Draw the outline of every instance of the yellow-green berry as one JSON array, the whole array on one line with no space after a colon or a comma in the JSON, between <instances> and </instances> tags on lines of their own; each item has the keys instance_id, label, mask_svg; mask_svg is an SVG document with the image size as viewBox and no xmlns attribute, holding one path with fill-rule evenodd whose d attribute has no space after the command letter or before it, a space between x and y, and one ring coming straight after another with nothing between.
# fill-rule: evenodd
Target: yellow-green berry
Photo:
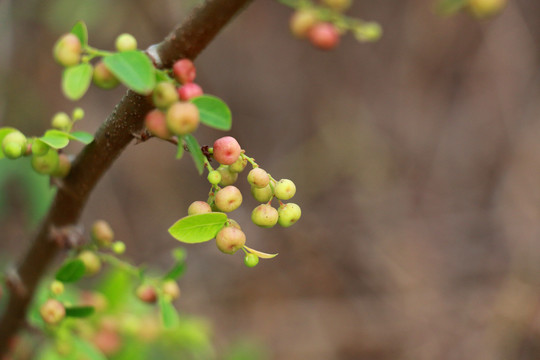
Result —
<instances>
[{"instance_id":1,"label":"yellow-green berry","mask_svg":"<svg viewBox=\"0 0 540 360\"><path fill-rule=\"evenodd\" d=\"M211 184L216 185L220 183L222 179L220 172L216 170L211 170L213 171L210 171L207 177L207 179L210 183Z\"/></svg>"},{"instance_id":2,"label":"yellow-green berry","mask_svg":"<svg viewBox=\"0 0 540 360\"><path fill-rule=\"evenodd\" d=\"M121 52L133 50L137 50L137 41L133 35L126 33L120 35L116 38L115 45L117 50Z\"/></svg>"},{"instance_id":3,"label":"yellow-green berry","mask_svg":"<svg viewBox=\"0 0 540 360\"><path fill-rule=\"evenodd\" d=\"M77 65L80 61L82 49L81 43L79 39L76 35L70 33L62 36L57 42L54 47L53 52L54 57L57 62L63 66L67 67Z\"/></svg>"},{"instance_id":4,"label":"yellow-green berry","mask_svg":"<svg viewBox=\"0 0 540 360\"><path fill-rule=\"evenodd\" d=\"M20 157L25 154L26 150L27 139L24 134L19 131L13 131L8 134L3 138L2 145L2 149L5 156L10 159L16 159Z\"/></svg>"},{"instance_id":5,"label":"yellow-green berry","mask_svg":"<svg viewBox=\"0 0 540 360\"><path fill-rule=\"evenodd\" d=\"M172 280L167 280L162 284L162 288L163 294L167 296L172 300L174 300L180 297L180 293L181 293L180 289L176 281Z\"/></svg>"},{"instance_id":6,"label":"yellow-green berry","mask_svg":"<svg viewBox=\"0 0 540 360\"><path fill-rule=\"evenodd\" d=\"M257 255L250 253L244 257L244 263L247 267L251 268L256 266L259 262L259 258Z\"/></svg>"},{"instance_id":7,"label":"yellow-green berry","mask_svg":"<svg viewBox=\"0 0 540 360\"><path fill-rule=\"evenodd\" d=\"M61 282L57 280L56 280L52 282L50 286L50 291L55 295L59 295L63 293L64 291L64 284Z\"/></svg>"},{"instance_id":8,"label":"yellow-green berry","mask_svg":"<svg viewBox=\"0 0 540 360\"><path fill-rule=\"evenodd\" d=\"M194 201L188 208L188 215L192 215L203 214L212 212L211 206L206 202L202 201Z\"/></svg>"},{"instance_id":9,"label":"yellow-green berry","mask_svg":"<svg viewBox=\"0 0 540 360\"><path fill-rule=\"evenodd\" d=\"M233 254L240 249L245 245L246 239L245 235L242 230L237 229L236 227L229 226L221 229L216 236L216 244L219 250L227 254Z\"/></svg>"},{"instance_id":10,"label":"yellow-green berry","mask_svg":"<svg viewBox=\"0 0 540 360\"><path fill-rule=\"evenodd\" d=\"M65 308L63 304L57 300L53 299L50 299L40 306L40 314L43 319L47 324L51 325L55 325L59 323L64 318L66 313Z\"/></svg>"},{"instance_id":11,"label":"yellow-green berry","mask_svg":"<svg viewBox=\"0 0 540 360\"><path fill-rule=\"evenodd\" d=\"M216 206L220 211L227 212L231 212L237 209L241 205L242 201L242 195L238 188L234 186L226 186L218 191L215 195L214 201Z\"/></svg>"},{"instance_id":12,"label":"yellow-green berry","mask_svg":"<svg viewBox=\"0 0 540 360\"><path fill-rule=\"evenodd\" d=\"M89 250L83 250L78 256L78 257L83 263L86 269L85 274L89 276L93 275L100 271L101 267L101 261L99 257L93 252Z\"/></svg>"},{"instance_id":13,"label":"yellow-green berry","mask_svg":"<svg viewBox=\"0 0 540 360\"><path fill-rule=\"evenodd\" d=\"M258 226L265 228L271 228L277 223L278 219L278 211L270 205L266 204L261 204L255 208L252 212L251 218L253 223Z\"/></svg>"},{"instance_id":14,"label":"yellow-green berry","mask_svg":"<svg viewBox=\"0 0 540 360\"><path fill-rule=\"evenodd\" d=\"M280 206L278 210L278 223L283 227L289 227L296 223L300 219L301 215L301 211L300 207L296 204L292 203L288 203Z\"/></svg>"},{"instance_id":15,"label":"yellow-green berry","mask_svg":"<svg viewBox=\"0 0 540 360\"><path fill-rule=\"evenodd\" d=\"M269 184L270 180L269 174L263 169L261 168L253 168L248 174L247 179L250 184L258 188L263 188L267 186Z\"/></svg>"},{"instance_id":16,"label":"yellow-green berry","mask_svg":"<svg viewBox=\"0 0 540 360\"><path fill-rule=\"evenodd\" d=\"M59 130L66 131L70 128L72 123L71 119L67 113L63 112L59 112L54 115L51 122L52 127Z\"/></svg>"},{"instance_id":17,"label":"yellow-green berry","mask_svg":"<svg viewBox=\"0 0 540 360\"><path fill-rule=\"evenodd\" d=\"M47 152L43 155L37 156L39 155L33 155L31 160L31 164L33 169L40 174L49 175L54 172L57 167L59 163L59 156L57 150L50 147Z\"/></svg>"},{"instance_id":18,"label":"yellow-green berry","mask_svg":"<svg viewBox=\"0 0 540 360\"><path fill-rule=\"evenodd\" d=\"M114 243L113 241L112 248L113 252L120 255L121 254L123 254L126 250L126 246L124 242L120 241L115 241Z\"/></svg>"}]
</instances>

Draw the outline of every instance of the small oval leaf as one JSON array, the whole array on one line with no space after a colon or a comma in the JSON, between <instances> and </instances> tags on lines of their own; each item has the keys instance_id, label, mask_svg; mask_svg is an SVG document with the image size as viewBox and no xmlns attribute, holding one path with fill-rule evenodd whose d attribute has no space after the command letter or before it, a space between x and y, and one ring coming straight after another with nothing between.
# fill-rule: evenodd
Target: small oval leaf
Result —
<instances>
[{"instance_id":1,"label":"small oval leaf","mask_svg":"<svg viewBox=\"0 0 540 360\"><path fill-rule=\"evenodd\" d=\"M75 306L67 307L66 305L65 309L67 318L68 317L72 317L81 318L87 317L93 314L95 310L93 306Z\"/></svg>"},{"instance_id":2,"label":"small oval leaf","mask_svg":"<svg viewBox=\"0 0 540 360\"><path fill-rule=\"evenodd\" d=\"M4 158L5 156L2 149L2 144L4 137L8 135L10 133L15 131L19 131L17 129L9 127L2 127L4 128L0 128L0 159Z\"/></svg>"},{"instance_id":3,"label":"small oval leaf","mask_svg":"<svg viewBox=\"0 0 540 360\"><path fill-rule=\"evenodd\" d=\"M141 51L134 50L132 51L128 51L116 53L112 55L104 57L103 60L108 69L126 86L136 92L145 95L150 94L154 88L156 76L155 75L155 69L149 58Z\"/></svg>"},{"instance_id":4,"label":"small oval leaf","mask_svg":"<svg viewBox=\"0 0 540 360\"><path fill-rule=\"evenodd\" d=\"M62 91L66 97L72 100L77 100L81 98L86 92L90 84L92 77L93 69L91 64L85 63L81 63L81 64L69 67L64 70L62 77Z\"/></svg>"},{"instance_id":5,"label":"small oval leaf","mask_svg":"<svg viewBox=\"0 0 540 360\"><path fill-rule=\"evenodd\" d=\"M196 97L190 100L198 108L200 116L200 121L206 125L215 129L227 131L231 129L232 123L232 117L231 112L227 104L217 97L208 95L201 95L203 96Z\"/></svg>"},{"instance_id":6,"label":"small oval leaf","mask_svg":"<svg viewBox=\"0 0 540 360\"><path fill-rule=\"evenodd\" d=\"M69 144L69 134L58 130L48 130L43 136L38 139L51 147L57 149L61 149L65 147Z\"/></svg>"},{"instance_id":7,"label":"small oval leaf","mask_svg":"<svg viewBox=\"0 0 540 360\"><path fill-rule=\"evenodd\" d=\"M87 46L88 42L88 32L86 24L82 21L78 21L73 27L70 32L78 37L81 43L83 48Z\"/></svg>"},{"instance_id":8,"label":"small oval leaf","mask_svg":"<svg viewBox=\"0 0 540 360\"><path fill-rule=\"evenodd\" d=\"M183 139L185 142L191 155L199 174L202 175L206 159L201 150L200 146L198 142L194 136L190 134L183 136Z\"/></svg>"},{"instance_id":9,"label":"small oval leaf","mask_svg":"<svg viewBox=\"0 0 540 360\"><path fill-rule=\"evenodd\" d=\"M260 258L266 259L270 259L275 257L279 254L278 253L274 254L270 254L255 250L256 249L252 249L246 246L243 247L247 250L247 251L256 255Z\"/></svg>"},{"instance_id":10,"label":"small oval leaf","mask_svg":"<svg viewBox=\"0 0 540 360\"><path fill-rule=\"evenodd\" d=\"M224 213L214 212L212 213L200 214L187 216L179 220L168 229L169 233L176 239L182 242L189 243L199 243L208 241L214 238L219 230L224 226L228 216Z\"/></svg>"},{"instance_id":11,"label":"small oval leaf","mask_svg":"<svg viewBox=\"0 0 540 360\"><path fill-rule=\"evenodd\" d=\"M84 276L86 269L83 262L79 259L72 259L74 260L69 260L63 264L63 265L57 272L55 276L56 280L67 283L75 282Z\"/></svg>"}]
</instances>

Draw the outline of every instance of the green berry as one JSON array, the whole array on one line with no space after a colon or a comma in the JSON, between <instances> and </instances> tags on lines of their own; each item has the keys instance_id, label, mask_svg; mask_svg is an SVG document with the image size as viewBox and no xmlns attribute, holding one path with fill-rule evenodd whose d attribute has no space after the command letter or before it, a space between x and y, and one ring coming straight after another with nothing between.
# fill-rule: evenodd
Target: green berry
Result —
<instances>
[{"instance_id":1,"label":"green berry","mask_svg":"<svg viewBox=\"0 0 540 360\"><path fill-rule=\"evenodd\" d=\"M355 37L358 41L363 42L373 42L378 40L382 35L382 30L381 26L377 23L373 22L369 23L368 21L364 23L360 24L352 30Z\"/></svg>"},{"instance_id":2,"label":"green berry","mask_svg":"<svg viewBox=\"0 0 540 360\"><path fill-rule=\"evenodd\" d=\"M51 122L52 127L59 130L66 131L71 127L72 123L71 119L67 113L63 112L59 112L54 115Z\"/></svg>"},{"instance_id":3,"label":"green berry","mask_svg":"<svg viewBox=\"0 0 540 360\"><path fill-rule=\"evenodd\" d=\"M10 159L16 159L20 157L25 154L26 150L27 138L21 132L17 131L13 131L5 136L2 142L2 149L5 156Z\"/></svg>"},{"instance_id":4,"label":"green berry","mask_svg":"<svg viewBox=\"0 0 540 360\"><path fill-rule=\"evenodd\" d=\"M241 156L238 157L238 158L233 164L229 165L229 171L234 173L238 173L242 172L247 165L247 159Z\"/></svg>"},{"instance_id":5,"label":"green berry","mask_svg":"<svg viewBox=\"0 0 540 360\"><path fill-rule=\"evenodd\" d=\"M251 218L253 223L258 226L265 228L271 228L277 223L278 219L278 211L270 205L266 204L261 204L255 208L252 212Z\"/></svg>"},{"instance_id":6,"label":"green berry","mask_svg":"<svg viewBox=\"0 0 540 360\"><path fill-rule=\"evenodd\" d=\"M318 22L318 18L316 12L310 9L303 9L295 12L292 16L290 22L290 29L293 35L299 38L303 38L307 37L310 29Z\"/></svg>"},{"instance_id":7,"label":"green berry","mask_svg":"<svg viewBox=\"0 0 540 360\"><path fill-rule=\"evenodd\" d=\"M247 179L250 184L258 188L263 188L267 186L269 184L270 180L269 174L263 169L261 168L253 168L248 174Z\"/></svg>"},{"instance_id":8,"label":"green berry","mask_svg":"<svg viewBox=\"0 0 540 360\"><path fill-rule=\"evenodd\" d=\"M265 203L269 202L272 198L274 194L270 185L265 186L267 187L262 188L258 188L254 186L251 186L251 193L254 199L258 201L258 202Z\"/></svg>"},{"instance_id":9,"label":"green berry","mask_svg":"<svg viewBox=\"0 0 540 360\"><path fill-rule=\"evenodd\" d=\"M78 37L73 34L69 33L62 36L57 42L54 47L53 52L54 57L57 62L63 66L67 67L77 65L80 61L82 49L81 43Z\"/></svg>"},{"instance_id":10,"label":"green berry","mask_svg":"<svg viewBox=\"0 0 540 360\"><path fill-rule=\"evenodd\" d=\"M290 227L300 219L301 215L301 211L300 207L296 204L292 203L287 203L289 204L284 204L279 208L278 213L278 223L283 227Z\"/></svg>"},{"instance_id":11,"label":"green berry","mask_svg":"<svg viewBox=\"0 0 540 360\"><path fill-rule=\"evenodd\" d=\"M79 259L84 263L86 271L85 273L88 277L97 273L101 270L101 261L94 251L84 250L78 256Z\"/></svg>"},{"instance_id":12,"label":"green berry","mask_svg":"<svg viewBox=\"0 0 540 360\"><path fill-rule=\"evenodd\" d=\"M177 135L185 135L191 133L197 129L200 121L198 108L194 104L186 102L176 102L168 108L166 115L167 128L173 133Z\"/></svg>"},{"instance_id":13,"label":"green berry","mask_svg":"<svg viewBox=\"0 0 540 360\"><path fill-rule=\"evenodd\" d=\"M251 268L256 266L259 262L259 258L257 255L250 253L244 257L244 263L247 267Z\"/></svg>"},{"instance_id":14,"label":"green berry","mask_svg":"<svg viewBox=\"0 0 540 360\"><path fill-rule=\"evenodd\" d=\"M282 179L277 182L277 183L274 188L274 193L276 197L277 198L281 200L288 200L292 198L295 194L296 192L296 188L295 183L288 179Z\"/></svg>"},{"instance_id":15,"label":"green berry","mask_svg":"<svg viewBox=\"0 0 540 360\"><path fill-rule=\"evenodd\" d=\"M126 246L124 242L120 241L115 241L114 243L113 241L112 248L113 252L120 255L121 254L123 254L126 250Z\"/></svg>"},{"instance_id":16,"label":"green berry","mask_svg":"<svg viewBox=\"0 0 540 360\"><path fill-rule=\"evenodd\" d=\"M155 289L152 285L146 284L141 284L136 290L136 294L139 299L144 302L149 303L155 303L157 299L157 293Z\"/></svg>"},{"instance_id":17,"label":"green berry","mask_svg":"<svg viewBox=\"0 0 540 360\"><path fill-rule=\"evenodd\" d=\"M219 184L222 186L226 186L234 184L237 181L238 177L238 173L234 173L230 171L228 166L222 166L216 170L221 174L221 180Z\"/></svg>"},{"instance_id":18,"label":"green berry","mask_svg":"<svg viewBox=\"0 0 540 360\"><path fill-rule=\"evenodd\" d=\"M241 205L242 201L242 195L238 188L234 186L227 186L216 192L214 201L216 206L219 210L227 213L235 210Z\"/></svg>"},{"instance_id":19,"label":"green berry","mask_svg":"<svg viewBox=\"0 0 540 360\"><path fill-rule=\"evenodd\" d=\"M181 293L180 289L176 281L172 280L167 280L162 284L162 288L163 294L167 296L172 300L174 300L180 297L180 293Z\"/></svg>"},{"instance_id":20,"label":"green berry","mask_svg":"<svg viewBox=\"0 0 540 360\"><path fill-rule=\"evenodd\" d=\"M159 82L155 87L152 95L153 99L154 105L159 108L167 108L179 100L177 91L175 87L172 83L166 82Z\"/></svg>"},{"instance_id":21,"label":"green berry","mask_svg":"<svg viewBox=\"0 0 540 360\"><path fill-rule=\"evenodd\" d=\"M41 156L33 155L31 160L31 164L33 169L40 174L49 175L54 172L57 167L59 163L59 156L57 150L50 147L46 154Z\"/></svg>"},{"instance_id":22,"label":"green berry","mask_svg":"<svg viewBox=\"0 0 540 360\"><path fill-rule=\"evenodd\" d=\"M33 155L40 156L44 155L48 152L50 147L45 143L38 139L34 139L33 143L32 141L31 151Z\"/></svg>"},{"instance_id":23,"label":"green berry","mask_svg":"<svg viewBox=\"0 0 540 360\"><path fill-rule=\"evenodd\" d=\"M120 35L116 38L115 45L117 50L121 52L125 51L136 50L137 48L137 41L133 35L126 33Z\"/></svg>"},{"instance_id":24,"label":"green berry","mask_svg":"<svg viewBox=\"0 0 540 360\"><path fill-rule=\"evenodd\" d=\"M220 172L216 170L211 170L213 171L210 171L207 178L210 183L211 184L216 185L220 183L222 179Z\"/></svg>"},{"instance_id":25,"label":"green berry","mask_svg":"<svg viewBox=\"0 0 540 360\"><path fill-rule=\"evenodd\" d=\"M56 167L50 175L54 177L60 178L64 178L65 177L69 174L71 167L71 161L70 161L68 156L64 154L59 154L58 163L57 167Z\"/></svg>"},{"instance_id":26,"label":"green berry","mask_svg":"<svg viewBox=\"0 0 540 360\"><path fill-rule=\"evenodd\" d=\"M73 121L78 121L84 118L85 113L83 109L79 107L78 107L73 110L72 117Z\"/></svg>"},{"instance_id":27,"label":"green berry","mask_svg":"<svg viewBox=\"0 0 540 360\"><path fill-rule=\"evenodd\" d=\"M66 315L65 308L62 303L57 300L53 299L48 299L40 308L40 314L43 319L47 324L54 325L58 324Z\"/></svg>"},{"instance_id":28,"label":"green berry","mask_svg":"<svg viewBox=\"0 0 540 360\"><path fill-rule=\"evenodd\" d=\"M216 244L219 250L227 254L233 254L240 249L245 245L246 239L245 235L242 230L236 228L231 226L229 226L221 229L216 236Z\"/></svg>"},{"instance_id":29,"label":"green berry","mask_svg":"<svg viewBox=\"0 0 540 360\"><path fill-rule=\"evenodd\" d=\"M93 223L91 230L91 237L94 242L100 246L105 247L109 247L113 243L114 237L114 232L108 222L104 220L98 220Z\"/></svg>"},{"instance_id":30,"label":"green berry","mask_svg":"<svg viewBox=\"0 0 540 360\"><path fill-rule=\"evenodd\" d=\"M93 81L95 85L103 89L110 89L114 88L119 84L119 80L116 77L107 67L103 61L99 61L94 67L93 76Z\"/></svg>"},{"instance_id":31,"label":"green berry","mask_svg":"<svg viewBox=\"0 0 540 360\"><path fill-rule=\"evenodd\" d=\"M50 287L50 291L55 295L59 295L63 293L64 291L64 284L61 282L57 280L55 280L51 283Z\"/></svg>"},{"instance_id":32,"label":"green berry","mask_svg":"<svg viewBox=\"0 0 540 360\"><path fill-rule=\"evenodd\" d=\"M194 201L188 208L188 215L194 215L208 213L212 212L211 206L206 202L202 201Z\"/></svg>"}]
</instances>

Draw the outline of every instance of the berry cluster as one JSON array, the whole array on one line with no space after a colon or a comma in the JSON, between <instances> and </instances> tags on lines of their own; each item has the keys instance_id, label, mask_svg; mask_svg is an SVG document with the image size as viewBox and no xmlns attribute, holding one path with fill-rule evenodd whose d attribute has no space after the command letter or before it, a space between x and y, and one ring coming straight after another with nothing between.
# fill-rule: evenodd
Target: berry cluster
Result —
<instances>
[{"instance_id":1,"label":"berry cluster","mask_svg":"<svg viewBox=\"0 0 540 360\"><path fill-rule=\"evenodd\" d=\"M339 43L340 37L348 31L352 32L358 41L365 42L370 42L378 40L382 33L381 27L376 23L362 21L344 16L342 13L348 9L352 4L352 0L321 0L319 7L310 1L286 1L285 3L296 9L290 20L290 28L293 35L300 39L307 38L316 47L323 50L330 50L336 47Z\"/></svg>"}]
</instances>

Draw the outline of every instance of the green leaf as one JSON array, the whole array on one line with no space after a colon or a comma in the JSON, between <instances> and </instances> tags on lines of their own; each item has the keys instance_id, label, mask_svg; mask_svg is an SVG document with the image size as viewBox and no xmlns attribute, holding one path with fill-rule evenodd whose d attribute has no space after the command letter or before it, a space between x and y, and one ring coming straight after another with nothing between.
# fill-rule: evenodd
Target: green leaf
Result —
<instances>
[{"instance_id":1,"label":"green leaf","mask_svg":"<svg viewBox=\"0 0 540 360\"><path fill-rule=\"evenodd\" d=\"M87 317L93 314L95 310L93 306L77 306L67 307L66 305L65 309L67 318L68 317L72 317L81 318Z\"/></svg>"},{"instance_id":2,"label":"green leaf","mask_svg":"<svg viewBox=\"0 0 540 360\"><path fill-rule=\"evenodd\" d=\"M200 121L206 125L215 129L227 131L231 129L232 123L232 117L231 112L227 104L217 97L208 95L205 95L197 97L190 100L198 108L200 116Z\"/></svg>"},{"instance_id":3,"label":"green leaf","mask_svg":"<svg viewBox=\"0 0 540 360\"><path fill-rule=\"evenodd\" d=\"M107 360L106 356L101 353L94 345L84 340L79 337L74 336L71 340L71 343L74 347L77 354L77 359L82 358L90 360Z\"/></svg>"},{"instance_id":4,"label":"green leaf","mask_svg":"<svg viewBox=\"0 0 540 360\"><path fill-rule=\"evenodd\" d=\"M103 60L108 69L126 86L136 92L145 95L147 95L151 93L154 87L156 78L155 73L155 69L149 58L141 51L134 50L132 51L128 51L116 53L112 55L104 57Z\"/></svg>"},{"instance_id":5,"label":"green leaf","mask_svg":"<svg viewBox=\"0 0 540 360\"><path fill-rule=\"evenodd\" d=\"M82 131L78 131L68 134L69 138L80 142L86 145L87 145L92 142L94 138L92 134Z\"/></svg>"},{"instance_id":6,"label":"green leaf","mask_svg":"<svg viewBox=\"0 0 540 360\"><path fill-rule=\"evenodd\" d=\"M62 77L62 91L66 97L72 100L77 100L81 98L86 92L89 86L92 79L92 75L93 71L92 65L87 63L81 63L81 64L69 67L64 70Z\"/></svg>"},{"instance_id":7,"label":"green leaf","mask_svg":"<svg viewBox=\"0 0 540 360\"><path fill-rule=\"evenodd\" d=\"M70 32L78 37L81 43L83 48L87 46L88 44L88 33L86 24L82 21L78 21L73 27Z\"/></svg>"},{"instance_id":8,"label":"green leaf","mask_svg":"<svg viewBox=\"0 0 540 360\"><path fill-rule=\"evenodd\" d=\"M182 242L189 243L199 243L208 241L214 238L219 230L224 226L228 216L224 213L214 212L212 213L200 214L187 216L179 220L168 229L169 233L176 239Z\"/></svg>"},{"instance_id":9,"label":"green leaf","mask_svg":"<svg viewBox=\"0 0 540 360\"><path fill-rule=\"evenodd\" d=\"M182 139L180 138L178 142L177 150L176 159L181 159L183 157L184 149L184 145Z\"/></svg>"},{"instance_id":10,"label":"green leaf","mask_svg":"<svg viewBox=\"0 0 540 360\"><path fill-rule=\"evenodd\" d=\"M175 280L182 276L184 273L186 268L185 263L177 263L164 277L164 279L170 279Z\"/></svg>"},{"instance_id":11,"label":"green leaf","mask_svg":"<svg viewBox=\"0 0 540 360\"><path fill-rule=\"evenodd\" d=\"M172 328L178 326L179 322L179 317L177 312L173 304L169 300L162 296L160 296L158 301L161 315L162 322L165 328Z\"/></svg>"},{"instance_id":12,"label":"green leaf","mask_svg":"<svg viewBox=\"0 0 540 360\"><path fill-rule=\"evenodd\" d=\"M204 169L204 165L206 161L206 157L202 153L200 146L198 142L194 136L190 134L183 136L183 139L185 142L191 155L199 174L202 175Z\"/></svg>"},{"instance_id":13,"label":"green leaf","mask_svg":"<svg viewBox=\"0 0 540 360\"><path fill-rule=\"evenodd\" d=\"M60 149L66 147L69 143L69 138L70 138L69 134L59 130L48 130L43 136L38 139L51 147L56 149Z\"/></svg>"},{"instance_id":14,"label":"green leaf","mask_svg":"<svg viewBox=\"0 0 540 360\"><path fill-rule=\"evenodd\" d=\"M1 147L4 137L6 136L10 133L15 131L19 131L17 129L9 127L2 127L4 128L0 128L0 159L4 158L5 156L2 149L2 145Z\"/></svg>"},{"instance_id":15,"label":"green leaf","mask_svg":"<svg viewBox=\"0 0 540 360\"><path fill-rule=\"evenodd\" d=\"M84 276L86 270L83 262L79 259L72 259L74 260L69 260L63 264L63 265L57 272L55 276L56 280L67 283L73 282L77 281Z\"/></svg>"}]
</instances>

